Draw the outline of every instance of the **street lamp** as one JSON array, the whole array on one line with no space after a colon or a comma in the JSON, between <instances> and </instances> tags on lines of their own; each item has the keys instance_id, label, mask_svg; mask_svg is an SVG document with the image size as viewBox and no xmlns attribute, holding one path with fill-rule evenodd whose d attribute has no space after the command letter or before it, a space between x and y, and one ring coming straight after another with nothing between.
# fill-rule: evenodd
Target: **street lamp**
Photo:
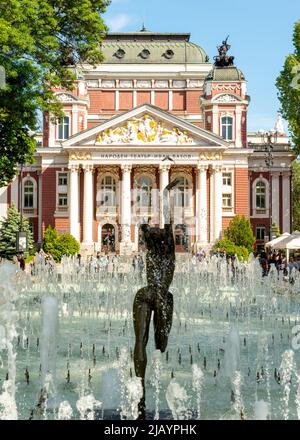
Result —
<instances>
[{"instance_id":1,"label":"street lamp","mask_svg":"<svg viewBox=\"0 0 300 440\"><path fill-rule=\"evenodd\" d=\"M28 239L26 231L23 230L23 164L21 164L21 174L19 195L20 205L20 224L19 231L17 231L16 236L16 249L17 253L24 253L28 251Z\"/></svg>"},{"instance_id":2,"label":"street lamp","mask_svg":"<svg viewBox=\"0 0 300 440\"><path fill-rule=\"evenodd\" d=\"M265 163L268 169L269 177L269 240L272 240L272 184L272 180L271 169L273 165L273 156L274 144L276 144L278 136L277 130L273 129L269 131L260 130L259 133L261 137L262 143L264 145L265 157Z\"/></svg>"}]
</instances>

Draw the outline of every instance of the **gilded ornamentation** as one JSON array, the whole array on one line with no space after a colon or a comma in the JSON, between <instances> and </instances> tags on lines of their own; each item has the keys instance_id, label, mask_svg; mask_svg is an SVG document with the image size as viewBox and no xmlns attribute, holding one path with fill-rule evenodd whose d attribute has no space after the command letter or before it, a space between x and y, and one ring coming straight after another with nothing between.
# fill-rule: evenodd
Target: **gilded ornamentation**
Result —
<instances>
[{"instance_id":1,"label":"gilded ornamentation","mask_svg":"<svg viewBox=\"0 0 300 440\"><path fill-rule=\"evenodd\" d=\"M157 167L153 165L149 165L145 166L138 166L134 167L134 171L135 175L144 174L154 174L156 171Z\"/></svg>"},{"instance_id":2,"label":"gilded ornamentation","mask_svg":"<svg viewBox=\"0 0 300 440\"><path fill-rule=\"evenodd\" d=\"M105 166L97 167L98 175L99 177L100 175L102 179L103 174L107 174L108 173L112 174L116 176L119 176L119 166L109 165L107 166Z\"/></svg>"},{"instance_id":3,"label":"gilded ornamentation","mask_svg":"<svg viewBox=\"0 0 300 440\"><path fill-rule=\"evenodd\" d=\"M135 118L126 122L124 125L111 129L105 131L100 134L97 139L98 144L128 144L132 143L139 144L149 143L162 144L193 144L195 143L192 137L190 137L186 131L182 131L176 127L170 128L164 122L157 121L148 115L145 115L141 118Z\"/></svg>"},{"instance_id":4,"label":"gilded ornamentation","mask_svg":"<svg viewBox=\"0 0 300 440\"><path fill-rule=\"evenodd\" d=\"M199 158L202 161L209 161L218 160L216 161L222 160L222 154L220 153L206 152L202 152L204 153L200 153Z\"/></svg>"},{"instance_id":5,"label":"gilded ornamentation","mask_svg":"<svg viewBox=\"0 0 300 440\"><path fill-rule=\"evenodd\" d=\"M70 159L73 160L78 160L83 161L88 160L92 160L92 155L91 153L79 152L74 153L74 152L70 154Z\"/></svg>"},{"instance_id":6,"label":"gilded ornamentation","mask_svg":"<svg viewBox=\"0 0 300 440\"><path fill-rule=\"evenodd\" d=\"M192 175L193 171L193 167L191 166L181 166L179 167L172 167L172 172L178 174L178 173L183 174L188 174Z\"/></svg>"}]
</instances>

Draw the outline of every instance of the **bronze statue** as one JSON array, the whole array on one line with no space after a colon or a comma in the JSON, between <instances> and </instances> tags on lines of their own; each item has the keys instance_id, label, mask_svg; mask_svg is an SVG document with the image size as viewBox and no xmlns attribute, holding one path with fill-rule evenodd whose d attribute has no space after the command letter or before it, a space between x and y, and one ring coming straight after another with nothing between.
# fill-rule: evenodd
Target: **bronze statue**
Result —
<instances>
[{"instance_id":1,"label":"bronze statue","mask_svg":"<svg viewBox=\"0 0 300 440\"><path fill-rule=\"evenodd\" d=\"M234 63L234 57L232 56L228 56L227 53L231 47L231 46L232 45L228 44L228 40L229 36L227 36L226 40L222 41L222 44L219 46L217 46L217 51L218 49L219 55L215 57L214 58L215 62L215 66L220 67L228 67L233 65Z\"/></svg>"},{"instance_id":2,"label":"bronze statue","mask_svg":"<svg viewBox=\"0 0 300 440\"><path fill-rule=\"evenodd\" d=\"M169 333L171 329L173 312L173 295L169 292L169 288L172 282L175 268L175 245L173 233L169 199L169 191L179 183L180 179L175 179L164 189L163 196L164 229L151 227L147 224L142 225L141 228L146 246L147 251L146 258L146 264L147 286L139 290L136 295L133 306L133 313L134 327L136 339L134 353L134 363L136 376L142 378L143 396L139 404L139 419L145 419L145 374L147 363L146 347L148 342L150 321L153 312L155 347L163 353L167 346Z\"/></svg>"}]
</instances>

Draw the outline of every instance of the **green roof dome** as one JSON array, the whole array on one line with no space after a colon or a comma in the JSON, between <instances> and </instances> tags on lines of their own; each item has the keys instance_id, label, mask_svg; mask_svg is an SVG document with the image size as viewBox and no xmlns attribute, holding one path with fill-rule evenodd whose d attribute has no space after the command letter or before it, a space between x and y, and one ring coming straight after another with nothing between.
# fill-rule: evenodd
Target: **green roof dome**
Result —
<instances>
[{"instance_id":1,"label":"green roof dome","mask_svg":"<svg viewBox=\"0 0 300 440\"><path fill-rule=\"evenodd\" d=\"M231 66L229 67L215 67L211 70L206 78L207 81L236 81L245 80L245 77L242 71L236 67Z\"/></svg>"},{"instance_id":2,"label":"green roof dome","mask_svg":"<svg viewBox=\"0 0 300 440\"><path fill-rule=\"evenodd\" d=\"M155 33L147 31L142 31L134 33L108 33L102 43L101 47L104 57L103 64L135 64L139 63L144 64L180 64L184 63L193 64L201 64L209 62L208 56L201 47L189 41L190 34Z\"/></svg>"}]
</instances>

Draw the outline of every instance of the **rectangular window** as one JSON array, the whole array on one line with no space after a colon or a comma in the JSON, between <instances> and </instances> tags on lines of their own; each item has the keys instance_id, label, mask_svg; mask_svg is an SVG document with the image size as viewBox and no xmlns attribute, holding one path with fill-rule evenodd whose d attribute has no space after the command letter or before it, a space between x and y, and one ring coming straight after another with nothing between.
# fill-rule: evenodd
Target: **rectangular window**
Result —
<instances>
[{"instance_id":1,"label":"rectangular window","mask_svg":"<svg viewBox=\"0 0 300 440\"><path fill-rule=\"evenodd\" d=\"M59 173L58 178L58 185L61 186L67 186L68 182L68 177L67 173Z\"/></svg>"},{"instance_id":2,"label":"rectangular window","mask_svg":"<svg viewBox=\"0 0 300 440\"><path fill-rule=\"evenodd\" d=\"M261 194L257 194L256 197L256 208L259 209L264 209L266 208L265 199L265 195Z\"/></svg>"},{"instance_id":3,"label":"rectangular window","mask_svg":"<svg viewBox=\"0 0 300 440\"><path fill-rule=\"evenodd\" d=\"M61 207L67 207L68 205L68 195L64 193L59 193L58 196L58 206Z\"/></svg>"},{"instance_id":4,"label":"rectangular window","mask_svg":"<svg viewBox=\"0 0 300 440\"><path fill-rule=\"evenodd\" d=\"M222 200L222 204L223 208L231 208L232 206L232 195L230 194L223 194Z\"/></svg>"},{"instance_id":5,"label":"rectangular window","mask_svg":"<svg viewBox=\"0 0 300 440\"><path fill-rule=\"evenodd\" d=\"M24 194L24 208L33 208L33 193L28 193L28 192Z\"/></svg>"},{"instance_id":6,"label":"rectangular window","mask_svg":"<svg viewBox=\"0 0 300 440\"><path fill-rule=\"evenodd\" d=\"M232 174L230 173L223 173L223 185L226 186L232 186Z\"/></svg>"},{"instance_id":7,"label":"rectangular window","mask_svg":"<svg viewBox=\"0 0 300 440\"><path fill-rule=\"evenodd\" d=\"M68 174L66 173L59 173L58 178L58 186L67 186L68 184Z\"/></svg>"},{"instance_id":8,"label":"rectangular window","mask_svg":"<svg viewBox=\"0 0 300 440\"><path fill-rule=\"evenodd\" d=\"M256 229L256 239L259 240L264 240L265 236L265 226L257 226Z\"/></svg>"},{"instance_id":9,"label":"rectangular window","mask_svg":"<svg viewBox=\"0 0 300 440\"><path fill-rule=\"evenodd\" d=\"M64 140L69 138L69 117L62 117L58 122L58 139L60 140Z\"/></svg>"}]
</instances>

